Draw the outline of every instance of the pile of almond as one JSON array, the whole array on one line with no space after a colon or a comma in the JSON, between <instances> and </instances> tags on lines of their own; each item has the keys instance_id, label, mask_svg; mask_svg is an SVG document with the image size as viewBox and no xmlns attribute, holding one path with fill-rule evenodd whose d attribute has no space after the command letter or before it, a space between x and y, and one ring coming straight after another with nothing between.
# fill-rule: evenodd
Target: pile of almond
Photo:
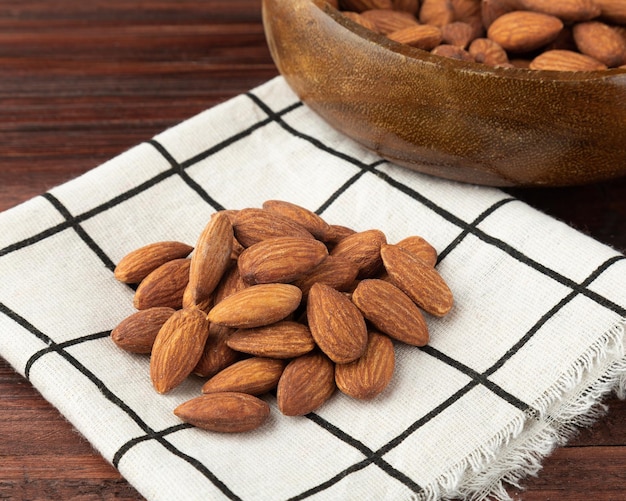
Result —
<instances>
[{"instance_id":1,"label":"pile of almond","mask_svg":"<svg viewBox=\"0 0 626 501\"><path fill-rule=\"evenodd\" d=\"M392 378L395 365L394 341L422 347L430 340L424 312L440 318L454 305L451 291L435 267L437 252L420 236L411 236L391 245L382 231L373 229L358 232L344 226L330 224L313 212L291 202L268 200L262 207L219 211L212 216L193 247L178 241L155 242L130 252L116 265L115 276L119 281L137 285L132 303L138 311L121 322L110 335L117 346L132 353L150 354L150 377L156 392L167 393L193 374L205 379L201 395L178 406L173 412L184 421L205 429L222 432L241 432L255 429L266 421L271 408L260 396L275 391L279 411L288 416L304 415L320 407L337 390L358 399L371 399L383 391Z\"/></svg>"},{"instance_id":2,"label":"pile of almond","mask_svg":"<svg viewBox=\"0 0 626 501\"><path fill-rule=\"evenodd\" d=\"M540 70L577 71L605 70L609 68L626 67L626 0L326 0L355 22L392 40L428 51L434 54L501 67L519 67Z\"/></svg>"}]
</instances>

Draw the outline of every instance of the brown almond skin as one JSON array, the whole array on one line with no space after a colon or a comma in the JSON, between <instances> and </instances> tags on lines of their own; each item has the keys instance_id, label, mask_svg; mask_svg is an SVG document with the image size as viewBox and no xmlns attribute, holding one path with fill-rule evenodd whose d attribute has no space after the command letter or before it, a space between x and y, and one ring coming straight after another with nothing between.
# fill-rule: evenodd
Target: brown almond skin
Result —
<instances>
[{"instance_id":1,"label":"brown almond skin","mask_svg":"<svg viewBox=\"0 0 626 501\"><path fill-rule=\"evenodd\" d=\"M575 23L572 29L573 37L577 47L580 52L599 61L608 67L616 67L626 63L626 41L620 34L620 33L605 23L597 21Z\"/></svg>"},{"instance_id":2,"label":"brown almond skin","mask_svg":"<svg viewBox=\"0 0 626 501\"><path fill-rule=\"evenodd\" d=\"M239 392L217 392L202 395L183 403L174 409L174 414L185 422L209 431L228 433L237 433L250 431L258 428L265 423L270 413L269 405L257 397Z\"/></svg>"},{"instance_id":3,"label":"brown almond skin","mask_svg":"<svg viewBox=\"0 0 626 501\"><path fill-rule=\"evenodd\" d=\"M421 312L415 303L403 292L393 284L383 280L373 279L368 279L360 282L352 293L352 301L369 321L378 329L392 338L407 344L417 346L425 346L429 340L429 334L426 322Z\"/></svg>"},{"instance_id":4,"label":"brown almond skin","mask_svg":"<svg viewBox=\"0 0 626 501\"><path fill-rule=\"evenodd\" d=\"M382 231L375 229L371 229L352 234L342 239L335 245L330 254L333 256L342 257L351 261L358 266L359 270L358 278L367 278L378 275L382 268L382 261L380 255L380 249L383 244L387 243L386 236Z\"/></svg>"},{"instance_id":5,"label":"brown almond skin","mask_svg":"<svg viewBox=\"0 0 626 501\"><path fill-rule=\"evenodd\" d=\"M311 287L316 283L321 283L340 291L345 291L349 290L356 279L359 271L358 266L350 260L342 257L329 255L317 266L310 271L311 272L292 283L302 290L303 298L307 299Z\"/></svg>"},{"instance_id":6,"label":"brown almond skin","mask_svg":"<svg viewBox=\"0 0 626 501\"><path fill-rule=\"evenodd\" d=\"M274 389L277 385L281 375L286 365L284 360L275 359L263 357L253 357L241 360L225 368L205 382L202 388L202 393L207 393L229 391L245 393L253 395L261 395Z\"/></svg>"},{"instance_id":7,"label":"brown almond skin","mask_svg":"<svg viewBox=\"0 0 626 501\"><path fill-rule=\"evenodd\" d=\"M216 212L211 218L199 237L192 257L189 276L188 293L191 302L199 305L207 301L211 296L225 272L231 264L231 256L234 236L233 227L228 214L221 212Z\"/></svg>"},{"instance_id":8,"label":"brown almond skin","mask_svg":"<svg viewBox=\"0 0 626 501\"><path fill-rule=\"evenodd\" d=\"M277 386L277 402L280 412L287 416L298 416L305 415L317 409L332 396L336 389L334 373L336 367L331 360L323 354L317 351L292 360L285 368Z\"/></svg>"},{"instance_id":9,"label":"brown almond skin","mask_svg":"<svg viewBox=\"0 0 626 501\"><path fill-rule=\"evenodd\" d=\"M557 17L535 12L518 10L507 13L494 20L487 32L487 36L508 51L515 52L529 52L547 44L555 39L564 27L563 22Z\"/></svg>"},{"instance_id":10,"label":"brown almond skin","mask_svg":"<svg viewBox=\"0 0 626 501\"><path fill-rule=\"evenodd\" d=\"M161 327L171 316L176 311L168 307L155 307L139 311L130 315L114 328L111 333L111 339L117 346L129 352L141 354L150 354L154 341Z\"/></svg>"},{"instance_id":11,"label":"brown almond skin","mask_svg":"<svg viewBox=\"0 0 626 501\"><path fill-rule=\"evenodd\" d=\"M292 220L310 232L315 238L323 241L326 235L330 229L330 225L321 217L315 213L299 205L285 201L279 200L267 200L262 204L262 208L270 211Z\"/></svg>"},{"instance_id":12,"label":"brown almond skin","mask_svg":"<svg viewBox=\"0 0 626 501\"><path fill-rule=\"evenodd\" d=\"M429 51L441 43L442 39L441 29L435 26L422 24L417 25L411 26L390 33L386 36L391 40L417 48Z\"/></svg>"},{"instance_id":13,"label":"brown almond skin","mask_svg":"<svg viewBox=\"0 0 626 501\"><path fill-rule=\"evenodd\" d=\"M209 325L206 319L206 315L199 309L190 308L176 311L164 324L157 335L153 346L150 361L150 376L153 385L157 392L162 394L168 392L177 386L191 374L202 354L209 332Z\"/></svg>"},{"instance_id":14,"label":"brown almond skin","mask_svg":"<svg viewBox=\"0 0 626 501\"><path fill-rule=\"evenodd\" d=\"M247 283L253 284L268 283L290 283L308 273L328 256L328 251L323 242L311 238L289 237L277 237L264 240L250 246L241 253L238 262L238 266L241 277Z\"/></svg>"},{"instance_id":15,"label":"brown almond skin","mask_svg":"<svg viewBox=\"0 0 626 501\"><path fill-rule=\"evenodd\" d=\"M371 9L361 13L361 17L368 19L375 25L377 32L386 35L407 27L420 25L414 15L404 11L399 11L387 9Z\"/></svg>"},{"instance_id":16,"label":"brown almond skin","mask_svg":"<svg viewBox=\"0 0 626 501\"><path fill-rule=\"evenodd\" d=\"M450 23L454 21L454 11L451 2L438 0L422 0L419 13L419 21L423 24L428 24L440 27Z\"/></svg>"},{"instance_id":17,"label":"brown almond skin","mask_svg":"<svg viewBox=\"0 0 626 501\"><path fill-rule=\"evenodd\" d=\"M469 44L468 51L476 62L492 66L504 65L509 63L508 55L502 47L494 41L487 38L476 38Z\"/></svg>"},{"instance_id":18,"label":"brown almond skin","mask_svg":"<svg viewBox=\"0 0 626 501\"><path fill-rule=\"evenodd\" d=\"M334 247L339 241L348 236L357 232L353 229L342 225L332 224L331 223L330 228L323 241L326 243L329 249Z\"/></svg>"},{"instance_id":19,"label":"brown almond skin","mask_svg":"<svg viewBox=\"0 0 626 501\"><path fill-rule=\"evenodd\" d=\"M164 241L149 244L132 251L124 256L117 265L114 271L114 275L117 280L126 283L139 283L150 273L160 266L171 260L187 257L192 251L193 247L181 242L175 241Z\"/></svg>"},{"instance_id":20,"label":"brown almond skin","mask_svg":"<svg viewBox=\"0 0 626 501\"><path fill-rule=\"evenodd\" d=\"M235 236L243 247L248 247L256 243L269 238L282 237L287 236L305 238L314 238L312 234L299 224L288 218L268 210L260 208L247 208L239 211L233 218L233 225Z\"/></svg>"},{"instance_id":21,"label":"brown almond skin","mask_svg":"<svg viewBox=\"0 0 626 501\"><path fill-rule=\"evenodd\" d=\"M364 354L356 361L346 364L337 364L335 368L335 382L340 391L354 398L368 400L372 399L384 391L392 379L395 366L395 355L393 343L389 337L376 331L370 331L367 348Z\"/></svg>"},{"instance_id":22,"label":"brown almond skin","mask_svg":"<svg viewBox=\"0 0 626 501\"><path fill-rule=\"evenodd\" d=\"M420 236L414 235L405 238L397 242L396 245L412 253L417 257L430 266L435 266L436 264L438 255L436 250L427 240Z\"/></svg>"},{"instance_id":23,"label":"brown almond skin","mask_svg":"<svg viewBox=\"0 0 626 501\"><path fill-rule=\"evenodd\" d=\"M208 321L235 328L253 328L271 324L284 319L299 306L302 296L301 290L292 284L263 284L253 285L233 294L216 304L209 312Z\"/></svg>"},{"instance_id":24,"label":"brown almond skin","mask_svg":"<svg viewBox=\"0 0 626 501\"><path fill-rule=\"evenodd\" d=\"M227 297L249 286L249 284L244 283L238 268L237 263L234 263L224 274L214 292L214 304L218 303Z\"/></svg>"},{"instance_id":25,"label":"brown almond skin","mask_svg":"<svg viewBox=\"0 0 626 501\"><path fill-rule=\"evenodd\" d=\"M427 265L408 251L396 245L382 245L381 250L381 255L390 280L421 308L431 314L439 317L448 313L453 305L453 296L447 284L438 272L432 267Z\"/></svg>"},{"instance_id":26,"label":"brown almond skin","mask_svg":"<svg viewBox=\"0 0 626 501\"><path fill-rule=\"evenodd\" d=\"M211 377L241 359L242 354L234 350L228 346L227 342L230 337L235 331L235 329L217 324L209 324L209 335L207 339L201 356L192 372L197 375L203 377Z\"/></svg>"},{"instance_id":27,"label":"brown almond skin","mask_svg":"<svg viewBox=\"0 0 626 501\"><path fill-rule=\"evenodd\" d=\"M516 0L521 9L534 11L555 16L567 22L575 22L586 21L597 17L601 14L601 10L595 0Z\"/></svg>"},{"instance_id":28,"label":"brown almond skin","mask_svg":"<svg viewBox=\"0 0 626 501\"><path fill-rule=\"evenodd\" d=\"M183 296L189 280L190 259L186 258L172 260L160 266L145 277L136 289L133 299L133 304L136 309L141 310L156 307L169 307L175 309L180 309L183 304Z\"/></svg>"},{"instance_id":29,"label":"brown almond skin","mask_svg":"<svg viewBox=\"0 0 626 501\"><path fill-rule=\"evenodd\" d=\"M315 348L315 343L308 327L302 323L291 321L281 321L267 326L250 329L238 329L227 339L226 343L231 349L241 352L262 357L268 357L282 359L294 358L310 352Z\"/></svg>"},{"instance_id":30,"label":"brown almond skin","mask_svg":"<svg viewBox=\"0 0 626 501\"><path fill-rule=\"evenodd\" d=\"M530 62L529 68L535 70L568 71L590 71L607 70L606 65L589 56L577 52L566 50L548 50L540 54Z\"/></svg>"},{"instance_id":31,"label":"brown almond skin","mask_svg":"<svg viewBox=\"0 0 626 501\"><path fill-rule=\"evenodd\" d=\"M306 314L311 333L317 345L333 362L340 363L352 362L361 356L365 350L368 338L366 324L362 314L359 310L346 295L324 284L316 283L311 287L308 298Z\"/></svg>"}]
</instances>

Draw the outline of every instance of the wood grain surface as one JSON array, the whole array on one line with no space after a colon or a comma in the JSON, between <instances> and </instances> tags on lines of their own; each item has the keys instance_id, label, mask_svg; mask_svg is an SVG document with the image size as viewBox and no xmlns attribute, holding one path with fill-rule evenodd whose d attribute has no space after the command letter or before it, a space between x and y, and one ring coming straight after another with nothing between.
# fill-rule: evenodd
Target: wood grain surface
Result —
<instances>
[{"instance_id":1,"label":"wood grain surface","mask_svg":"<svg viewBox=\"0 0 626 501\"><path fill-rule=\"evenodd\" d=\"M277 74L264 40L260 0L162 0L130 2L126 0L1 0L0 5L0 210L5 210L77 176L174 124L262 83ZM0 499L23 500L139 500L143 499L26 380L0 358ZM525 501L576 500L614 501L626 498L626 403L610 397L606 416L547 458L538 477L524 480L523 491L511 487L510 494ZM626 251L626 179L608 183L563 189L512 189L506 191L620 251Z\"/></svg>"}]
</instances>

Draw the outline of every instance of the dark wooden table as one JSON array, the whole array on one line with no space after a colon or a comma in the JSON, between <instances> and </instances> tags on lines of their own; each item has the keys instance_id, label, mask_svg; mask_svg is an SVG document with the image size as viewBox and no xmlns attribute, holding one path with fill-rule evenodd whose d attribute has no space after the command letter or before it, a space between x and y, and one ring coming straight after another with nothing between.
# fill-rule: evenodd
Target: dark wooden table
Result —
<instances>
[{"instance_id":1,"label":"dark wooden table","mask_svg":"<svg viewBox=\"0 0 626 501\"><path fill-rule=\"evenodd\" d=\"M192 115L262 83L277 74L264 40L259 0L159 0L149 1L103 0L1 0L0 5L0 210L5 210L93 168L113 156ZM0 499L105 500L141 500L140 496L30 385L0 358ZM524 500L626 500L626 404L611 397L607 417L546 459L539 477L524 481ZM585 187L555 189L507 190L537 208L622 251L626 251L626 179Z\"/></svg>"}]
</instances>

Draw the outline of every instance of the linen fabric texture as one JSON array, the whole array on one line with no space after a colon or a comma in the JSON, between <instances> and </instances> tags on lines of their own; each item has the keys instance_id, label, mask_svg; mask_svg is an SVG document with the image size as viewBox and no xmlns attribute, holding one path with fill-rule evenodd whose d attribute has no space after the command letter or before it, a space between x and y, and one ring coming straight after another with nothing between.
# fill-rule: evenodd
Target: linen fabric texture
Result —
<instances>
[{"instance_id":1,"label":"linen fabric texture","mask_svg":"<svg viewBox=\"0 0 626 501\"><path fill-rule=\"evenodd\" d=\"M322 500L509 499L505 486L539 470L542 458L603 412L602 399L612 391L621 395L625 370L624 336L626 261L621 254L496 189L458 183L419 174L385 161L336 131L299 101L280 77L191 118L82 175L0 215L0 354L38 389L148 500ZM150 385L148 356L125 353L111 342L110 331L133 310L133 289L113 278L114 265L128 252L153 241L178 240L193 245L214 211L259 206L267 199L283 199L311 209L333 224L384 231L390 244L413 234L426 238L439 252L437 268L455 295L455 306L445 318L426 317L432 340L423 348L395 344L396 369L389 387L372 401L359 401L338 392L317 411L302 417L283 417L272 395L264 396L272 410L268 421L258 430L240 434L215 434L183 423L171 412L178 404L199 395L203 380L193 376L167 395L158 395Z\"/></svg>"}]
</instances>

